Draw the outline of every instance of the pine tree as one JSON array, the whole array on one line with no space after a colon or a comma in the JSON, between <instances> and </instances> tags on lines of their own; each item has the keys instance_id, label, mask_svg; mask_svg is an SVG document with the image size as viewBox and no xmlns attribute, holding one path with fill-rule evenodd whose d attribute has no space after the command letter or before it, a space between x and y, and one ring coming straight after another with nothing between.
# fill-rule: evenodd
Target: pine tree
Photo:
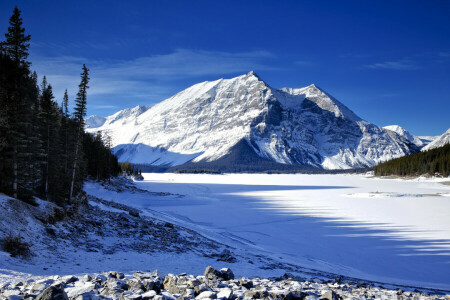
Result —
<instances>
[{"instance_id":1,"label":"pine tree","mask_svg":"<svg viewBox=\"0 0 450 300\"><path fill-rule=\"evenodd\" d=\"M88 85L89 81L89 69L83 64L81 76L81 82L79 85L79 90L77 94L75 111L74 113L74 117L76 124L76 136L75 143L74 160L72 172L72 176L69 195L69 202L72 198L75 184L77 168L79 167L80 155L80 151L81 135L84 131L84 118L86 114L87 94Z\"/></svg>"},{"instance_id":2,"label":"pine tree","mask_svg":"<svg viewBox=\"0 0 450 300\"><path fill-rule=\"evenodd\" d=\"M33 185L32 178L32 174L29 167L33 159L33 155L30 151L31 147L33 132L31 108L33 104L33 100L27 92L30 83L29 76L29 69L30 63L27 61L30 35L25 35L25 30L22 26L22 20L19 9L16 6L9 21L8 31L5 35L6 40L2 44L2 52L13 61L13 65L8 75L11 80L6 102L7 108L7 120L9 128L6 140L11 147L12 175L12 186L13 196L17 198L27 199L31 199Z\"/></svg>"},{"instance_id":3,"label":"pine tree","mask_svg":"<svg viewBox=\"0 0 450 300\"><path fill-rule=\"evenodd\" d=\"M11 17L9 21L10 26L7 33L5 35L6 41L2 43L2 51L8 56L17 64L19 64L23 67L28 68L30 64L27 60L29 54L28 51L30 45L29 42L32 36L28 35L25 35L25 28L22 27L23 23L21 16L21 12L16 5L13 11L13 15Z\"/></svg>"}]
</instances>

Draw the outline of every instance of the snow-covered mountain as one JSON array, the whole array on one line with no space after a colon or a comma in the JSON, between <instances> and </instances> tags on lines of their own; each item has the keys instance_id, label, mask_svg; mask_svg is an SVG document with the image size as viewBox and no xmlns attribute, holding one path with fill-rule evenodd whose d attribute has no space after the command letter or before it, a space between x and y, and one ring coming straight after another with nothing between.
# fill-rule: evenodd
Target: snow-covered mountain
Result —
<instances>
[{"instance_id":1,"label":"snow-covered mountain","mask_svg":"<svg viewBox=\"0 0 450 300\"><path fill-rule=\"evenodd\" d=\"M93 131L92 129L96 129L95 131L102 130L103 127L110 127L112 128L121 126L135 121L137 117L149 109L152 106L140 106L140 105L133 108L128 108L120 111L110 116L106 117L102 117L95 115L88 117L85 122L87 131Z\"/></svg>"},{"instance_id":2,"label":"snow-covered mountain","mask_svg":"<svg viewBox=\"0 0 450 300\"><path fill-rule=\"evenodd\" d=\"M158 165L179 165L189 161L196 163L211 163L227 160L227 164L245 154L247 164L271 161L276 163L333 169L343 169L373 166L382 161L402 156L419 150L419 147L406 137L363 120L343 104L313 84L300 89L284 88L279 90L269 86L254 73L250 73L230 79L223 79L199 83L151 107L137 107L121 111L107 118L101 127L87 129L92 132L101 130L111 136L119 160L135 163Z\"/></svg>"},{"instance_id":3,"label":"snow-covered mountain","mask_svg":"<svg viewBox=\"0 0 450 300\"><path fill-rule=\"evenodd\" d=\"M450 144L450 127L447 131L440 136L435 139L426 146L421 149L421 151L425 151L441 147L447 144Z\"/></svg>"},{"instance_id":4,"label":"snow-covered mountain","mask_svg":"<svg viewBox=\"0 0 450 300\"><path fill-rule=\"evenodd\" d=\"M398 125L391 125L389 126L384 126L383 128L394 132L398 134L412 143L419 147L423 147L424 146L430 142L430 140L421 138L413 135L402 127Z\"/></svg>"},{"instance_id":5,"label":"snow-covered mountain","mask_svg":"<svg viewBox=\"0 0 450 300\"><path fill-rule=\"evenodd\" d=\"M101 126L105 123L106 119L107 118L95 115L91 115L85 120L85 124L86 128L96 128Z\"/></svg>"}]
</instances>

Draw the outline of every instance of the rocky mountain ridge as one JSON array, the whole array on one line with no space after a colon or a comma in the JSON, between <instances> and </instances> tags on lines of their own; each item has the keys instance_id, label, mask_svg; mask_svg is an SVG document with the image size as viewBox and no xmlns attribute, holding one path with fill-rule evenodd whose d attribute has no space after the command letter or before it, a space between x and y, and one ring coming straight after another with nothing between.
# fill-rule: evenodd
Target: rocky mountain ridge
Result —
<instances>
[{"instance_id":1,"label":"rocky mountain ridge","mask_svg":"<svg viewBox=\"0 0 450 300\"><path fill-rule=\"evenodd\" d=\"M129 161L136 164L144 164L162 166L173 166L199 163L212 165L225 157L239 157L242 148L249 148L251 153L246 163L250 165L271 162L279 165L329 169L345 169L371 167L382 161L402 156L419 151L422 144L418 141L389 129L379 127L360 118L343 104L314 84L304 88L296 89L288 88L274 89L253 72L230 79L203 82L190 87L150 108L137 107L121 111L110 117L100 126L86 129L92 132L101 131L111 136L115 152L120 161Z\"/></svg>"}]
</instances>

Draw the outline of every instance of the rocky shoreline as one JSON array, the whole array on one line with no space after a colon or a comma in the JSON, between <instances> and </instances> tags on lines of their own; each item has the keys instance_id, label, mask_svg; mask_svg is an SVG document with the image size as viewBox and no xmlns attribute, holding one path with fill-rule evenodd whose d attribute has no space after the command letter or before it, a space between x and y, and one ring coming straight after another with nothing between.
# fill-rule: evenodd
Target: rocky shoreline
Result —
<instances>
[{"instance_id":1,"label":"rocky shoreline","mask_svg":"<svg viewBox=\"0 0 450 300\"><path fill-rule=\"evenodd\" d=\"M219 271L208 265L203 275L199 276L188 275L184 273L178 275L170 274L163 276L156 271L151 273L139 272L128 274L112 271L99 274L76 276L52 276L37 280L28 279L17 283L6 283L0 286L0 300L50 300L54 299L63 300L113 299L124 300L176 300L199 299L309 299L327 299L331 300L348 299L450 299L450 294L441 293L429 294L422 291L404 291L400 289L389 289L373 284L367 284L333 281L298 281L292 278L283 277L266 279L262 278L236 278L230 268L224 268Z\"/></svg>"}]
</instances>

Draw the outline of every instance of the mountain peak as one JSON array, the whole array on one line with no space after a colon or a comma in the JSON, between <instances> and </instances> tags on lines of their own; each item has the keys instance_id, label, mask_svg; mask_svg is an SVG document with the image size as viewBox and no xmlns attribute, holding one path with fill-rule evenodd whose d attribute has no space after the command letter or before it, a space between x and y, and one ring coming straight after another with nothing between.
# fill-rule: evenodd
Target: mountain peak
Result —
<instances>
[{"instance_id":1,"label":"mountain peak","mask_svg":"<svg viewBox=\"0 0 450 300\"><path fill-rule=\"evenodd\" d=\"M251 70L250 72L245 75L245 76L250 77L256 77L258 80L263 81L259 75L258 74L257 75L255 71Z\"/></svg>"},{"instance_id":2,"label":"mountain peak","mask_svg":"<svg viewBox=\"0 0 450 300\"><path fill-rule=\"evenodd\" d=\"M101 129L106 130L112 139L119 161L129 160L134 162L157 165L178 165L188 162L206 164L237 160L244 154L250 158L244 164L259 164L260 158L276 163L325 168L329 169L374 166L377 162L407 154L412 151L405 139L362 120L344 105L314 84L298 89L274 89L258 77L255 72L252 71L233 78L199 83L186 89L148 109L137 107L125 110L107 118ZM100 128L91 128L89 132L95 132ZM243 142L247 147L241 148Z\"/></svg>"}]
</instances>

